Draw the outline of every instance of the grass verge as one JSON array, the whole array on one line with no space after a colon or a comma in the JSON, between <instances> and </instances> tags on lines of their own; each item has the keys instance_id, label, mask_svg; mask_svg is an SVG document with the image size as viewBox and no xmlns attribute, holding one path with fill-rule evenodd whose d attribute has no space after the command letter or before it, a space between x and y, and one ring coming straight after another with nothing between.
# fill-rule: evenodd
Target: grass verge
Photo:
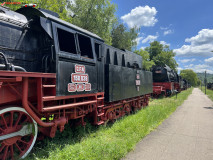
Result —
<instances>
[{"instance_id":1,"label":"grass verge","mask_svg":"<svg viewBox=\"0 0 213 160\"><path fill-rule=\"evenodd\" d=\"M206 89L206 93L211 100L213 101L213 90ZM202 91L200 86L200 90L204 93L205 93L205 87L202 87Z\"/></svg>"},{"instance_id":2,"label":"grass verge","mask_svg":"<svg viewBox=\"0 0 213 160\"><path fill-rule=\"evenodd\" d=\"M132 115L127 116L120 119L116 121L113 125L109 125L103 126L96 128L92 126L88 125L85 129L80 128L76 128L75 130L70 129L70 128L63 133L58 135L52 140L46 138L45 141L38 142L34 148L33 153L26 159L34 159L38 160L42 159L59 160L74 160L72 159L81 160L105 160L120 159L126 155L130 151L134 148L137 142L138 142L163 122L169 115L175 111L177 107L181 105L186 98L192 93L192 88L178 94L178 98L175 96L167 98L157 99L152 100L147 108L143 109Z\"/></svg>"}]
</instances>

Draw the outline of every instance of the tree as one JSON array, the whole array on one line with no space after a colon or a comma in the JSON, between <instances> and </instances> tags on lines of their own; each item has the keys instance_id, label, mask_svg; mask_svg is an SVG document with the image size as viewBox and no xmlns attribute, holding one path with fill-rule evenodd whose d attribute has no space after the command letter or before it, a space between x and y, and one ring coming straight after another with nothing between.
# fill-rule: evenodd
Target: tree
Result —
<instances>
[{"instance_id":1,"label":"tree","mask_svg":"<svg viewBox=\"0 0 213 160\"><path fill-rule=\"evenodd\" d=\"M165 64L167 65L174 70L178 71L177 70L177 67L178 65L175 59L174 60L175 54L173 51L174 50L170 50L168 45L163 45L159 43L161 42L155 41L153 42L151 42L149 47L146 47L145 50L146 51L150 53L150 60L153 60L154 61L156 65L161 65L161 66Z\"/></svg>"},{"instance_id":2,"label":"tree","mask_svg":"<svg viewBox=\"0 0 213 160\"><path fill-rule=\"evenodd\" d=\"M128 40L131 45L131 49L132 51L136 50L137 46L137 41L136 40L138 37L140 31L141 30L135 27L131 28L128 32L127 30L127 36Z\"/></svg>"},{"instance_id":3,"label":"tree","mask_svg":"<svg viewBox=\"0 0 213 160\"><path fill-rule=\"evenodd\" d=\"M55 12L59 14L60 19L62 19L66 21L71 22L71 17L68 16L68 13L66 7L69 3L69 1L67 0L50 0L52 1L48 0L38 0L38 5L37 7L49 10Z\"/></svg>"},{"instance_id":4,"label":"tree","mask_svg":"<svg viewBox=\"0 0 213 160\"><path fill-rule=\"evenodd\" d=\"M198 79L197 82L197 86L200 86L201 84L201 80Z\"/></svg>"},{"instance_id":5,"label":"tree","mask_svg":"<svg viewBox=\"0 0 213 160\"><path fill-rule=\"evenodd\" d=\"M192 86L196 86L198 81L198 79L197 75L193 70L189 69L184 69L186 70L181 70L180 74L182 78L187 80Z\"/></svg>"},{"instance_id":6,"label":"tree","mask_svg":"<svg viewBox=\"0 0 213 160\"><path fill-rule=\"evenodd\" d=\"M116 22L115 12L116 10L116 5L111 3L111 0L74 0L74 4L73 2L72 4L70 0L28 0L31 4L31 1L33 2L37 2L37 7L49 10L55 12L59 14L60 18L73 24L85 29L98 35L106 41L106 43L111 44L111 32L113 24ZM21 7L22 6L18 5L14 8L15 5L8 5L11 9L15 10ZM70 17L69 13L74 13L74 16ZM19 2L27 2L23 0L22 0Z\"/></svg>"},{"instance_id":7,"label":"tree","mask_svg":"<svg viewBox=\"0 0 213 160\"><path fill-rule=\"evenodd\" d=\"M142 56L142 68L146 70L150 70L150 68L154 65L155 65L154 61L152 60L150 60L150 56L148 52L142 49L138 50L134 53L138 53L137 54Z\"/></svg>"},{"instance_id":8,"label":"tree","mask_svg":"<svg viewBox=\"0 0 213 160\"><path fill-rule=\"evenodd\" d=\"M163 51L153 58L153 60L156 64L157 65L162 65L166 64L167 65L174 70L178 70L176 69L178 65L175 59L174 60L175 53L171 50L163 50Z\"/></svg>"},{"instance_id":9,"label":"tree","mask_svg":"<svg viewBox=\"0 0 213 160\"><path fill-rule=\"evenodd\" d=\"M112 41L112 46L113 46L120 49L126 49L132 51L133 51L137 44L136 39L138 35L138 30L135 28L131 28L130 30L126 30L128 29L121 23L118 23L114 25L111 33Z\"/></svg>"},{"instance_id":10,"label":"tree","mask_svg":"<svg viewBox=\"0 0 213 160\"><path fill-rule=\"evenodd\" d=\"M146 47L145 50L150 53L150 59L152 59L163 51L163 46L160 42L156 41L152 42L151 42L149 47Z\"/></svg>"},{"instance_id":11,"label":"tree","mask_svg":"<svg viewBox=\"0 0 213 160\"><path fill-rule=\"evenodd\" d=\"M115 12L116 10L116 5L111 3L111 0L75 0L75 3L67 5L67 9L73 12L75 16L72 20L72 23L76 25L94 33L98 35L105 40L107 44L111 44L111 37L110 32L112 29L113 24L116 22Z\"/></svg>"},{"instance_id":12,"label":"tree","mask_svg":"<svg viewBox=\"0 0 213 160\"><path fill-rule=\"evenodd\" d=\"M28 1L24 0L7 0L4 2L10 2L10 4L8 4L6 3L5 5L10 8L10 9L15 11L16 10L22 7L23 5L28 4L32 4L36 3L37 4L36 8L41 8L49 10L55 12L59 14L60 18L66 21L71 21L71 17L68 16L67 12L66 7L69 3L68 4L69 0L59 0L61 1L55 0L26 0ZM15 4L12 3L15 2Z\"/></svg>"},{"instance_id":13,"label":"tree","mask_svg":"<svg viewBox=\"0 0 213 160\"><path fill-rule=\"evenodd\" d=\"M5 2L4 6L8 7L12 10L14 11L20 8L25 4L26 0L17 0L19 1L13 0L6 0L2 2Z\"/></svg>"}]
</instances>

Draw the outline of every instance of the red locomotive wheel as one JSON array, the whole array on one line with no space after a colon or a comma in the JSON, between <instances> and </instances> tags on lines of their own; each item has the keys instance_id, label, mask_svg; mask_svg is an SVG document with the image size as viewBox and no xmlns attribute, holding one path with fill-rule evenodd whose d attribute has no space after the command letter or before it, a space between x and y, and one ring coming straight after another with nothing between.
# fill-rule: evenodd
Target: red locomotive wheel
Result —
<instances>
[{"instance_id":1,"label":"red locomotive wheel","mask_svg":"<svg viewBox=\"0 0 213 160\"><path fill-rule=\"evenodd\" d=\"M1 160L14 159L22 158L26 157L31 150L36 141L38 129L37 124L23 108L15 107L11 107L0 110L0 158Z\"/></svg>"}]
</instances>

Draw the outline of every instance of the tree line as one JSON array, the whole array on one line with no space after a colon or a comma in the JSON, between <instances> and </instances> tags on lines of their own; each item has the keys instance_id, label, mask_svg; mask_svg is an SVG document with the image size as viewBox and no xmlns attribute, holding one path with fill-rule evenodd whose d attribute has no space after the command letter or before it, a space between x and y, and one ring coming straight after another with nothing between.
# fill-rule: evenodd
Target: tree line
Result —
<instances>
[{"instance_id":1,"label":"tree line","mask_svg":"<svg viewBox=\"0 0 213 160\"><path fill-rule=\"evenodd\" d=\"M143 69L150 70L153 65L167 65L174 70L177 71L178 64L175 59L175 53L170 49L168 45L164 45L157 41L151 42L149 47L147 47L144 49L137 49L137 39L139 35L140 29L135 27L128 29L119 19L115 14L117 7L118 6L110 1L112 0L50 0L19 0L19 2L22 2L22 5L26 3L37 3L37 8L41 8L50 10L55 12L59 14L60 18L66 21L85 29L98 35L108 44L120 49L124 49L132 51L142 56L143 58ZM193 85L197 85L198 81L197 77L194 77L194 73L192 74L193 71L184 70L179 73ZM6 6L12 8L10 9L15 10L21 7L20 5L16 5L6 4ZM15 0L7 0L4 2L12 2Z\"/></svg>"}]
</instances>

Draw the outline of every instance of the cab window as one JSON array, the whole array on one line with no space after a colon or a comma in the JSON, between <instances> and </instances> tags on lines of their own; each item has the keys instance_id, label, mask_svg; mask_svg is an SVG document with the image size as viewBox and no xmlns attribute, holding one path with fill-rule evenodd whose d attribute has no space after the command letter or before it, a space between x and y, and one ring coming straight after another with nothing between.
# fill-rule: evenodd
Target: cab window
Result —
<instances>
[{"instance_id":1,"label":"cab window","mask_svg":"<svg viewBox=\"0 0 213 160\"><path fill-rule=\"evenodd\" d=\"M100 56L100 49L101 45L97 43L95 43L95 52L98 60L98 58L102 58Z\"/></svg>"},{"instance_id":2,"label":"cab window","mask_svg":"<svg viewBox=\"0 0 213 160\"><path fill-rule=\"evenodd\" d=\"M94 58L93 55L92 45L91 40L90 38L80 34L78 36L79 46L80 52L82 57L93 59Z\"/></svg>"},{"instance_id":3,"label":"cab window","mask_svg":"<svg viewBox=\"0 0 213 160\"><path fill-rule=\"evenodd\" d=\"M60 51L69 52L67 53L77 54L76 45L75 38L74 34L66 31L59 28L57 28L58 35L58 39Z\"/></svg>"}]
</instances>

